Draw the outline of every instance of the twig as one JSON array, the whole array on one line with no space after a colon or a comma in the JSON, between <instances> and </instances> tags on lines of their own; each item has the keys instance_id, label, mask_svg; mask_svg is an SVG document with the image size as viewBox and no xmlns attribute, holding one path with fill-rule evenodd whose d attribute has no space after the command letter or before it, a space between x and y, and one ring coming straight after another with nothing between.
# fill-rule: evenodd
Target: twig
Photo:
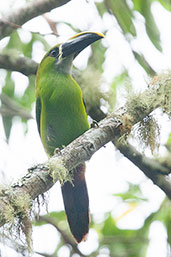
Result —
<instances>
[{"instance_id":1,"label":"twig","mask_svg":"<svg viewBox=\"0 0 171 257\"><path fill-rule=\"evenodd\" d=\"M47 14L44 14L42 15L45 20L46 20L49 25L51 29L53 34L57 36L58 36L58 34L56 26L57 22L54 21L47 16Z\"/></svg>"},{"instance_id":2,"label":"twig","mask_svg":"<svg viewBox=\"0 0 171 257\"><path fill-rule=\"evenodd\" d=\"M54 254L51 254L43 253L36 251L35 252L35 253L44 257L56 257L58 255Z\"/></svg>"}]
</instances>

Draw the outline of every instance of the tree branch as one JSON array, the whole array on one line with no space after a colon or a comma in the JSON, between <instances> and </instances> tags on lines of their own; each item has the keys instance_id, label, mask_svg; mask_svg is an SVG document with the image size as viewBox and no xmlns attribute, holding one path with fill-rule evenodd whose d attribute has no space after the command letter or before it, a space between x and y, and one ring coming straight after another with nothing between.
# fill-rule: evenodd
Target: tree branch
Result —
<instances>
[{"instance_id":1,"label":"tree branch","mask_svg":"<svg viewBox=\"0 0 171 257\"><path fill-rule=\"evenodd\" d=\"M168 174L170 173L170 169L169 168L162 165L158 162L157 161L147 157L138 152L134 147L129 144L118 144L117 146L118 150L120 150L122 154L135 164L140 170L142 170L145 175L152 180L154 184L156 184L159 188L163 190L167 196L171 199L171 181L168 179L170 178L161 174Z\"/></svg>"},{"instance_id":2,"label":"tree branch","mask_svg":"<svg viewBox=\"0 0 171 257\"><path fill-rule=\"evenodd\" d=\"M75 253L76 253L83 257L87 257L86 256L82 254L78 248L76 243L66 234L66 232L61 229L60 228L57 223L56 220L53 219L53 218L45 216L39 216L38 220L37 221L37 222L41 221L45 221L47 223L52 225L52 226L56 228L56 230L60 233L65 244L67 244L71 245Z\"/></svg>"},{"instance_id":3,"label":"tree branch","mask_svg":"<svg viewBox=\"0 0 171 257\"><path fill-rule=\"evenodd\" d=\"M0 97L1 103L0 112L2 115L3 116L13 117L14 116L18 116L26 120L31 119L33 118L29 111L25 108L21 106L16 102L6 95L5 94L1 94Z\"/></svg>"},{"instance_id":4,"label":"tree branch","mask_svg":"<svg viewBox=\"0 0 171 257\"><path fill-rule=\"evenodd\" d=\"M22 57L18 56L18 57L7 54L0 54L0 68L12 71L17 71L22 73L27 76L31 75L35 75L37 70L38 65L39 64L34 61L26 57Z\"/></svg>"},{"instance_id":5,"label":"tree branch","mask_svg":"<svg viewBox=\"0 0 171 257\"><path fill-rule=\"evenodd\" d=\"M98 126L89 130L59 152L51 158L50 158L48 162L43 165L40 164L30 169L26 175L16 184L7 189L0 189L0 224L1 226L11 220L11 216L6 213L11 213L13 218L21 213L21 208L17 209L16 200L22 197L33 200L39 195L49 190L59 178L61 182L61 177L66 171L66 175L77 166L81 163L90 159L95 152L110 141L114 141L116 146L118 143L120 138L130 133L132 126L146 117L149 113L160 106L165 111L167 111L167 107L166 102L170 96L168 93L171 87L171 79L169 78L163 80L137 96L129 99L126 105L128 108L120 108L117 112L113 113L100 122ZM158 174L153 175L149 175L149 171L147 167L145 171L152 180L154 180L155 185L161 186L162 190L166 185L167 189L166 192L169 198L171 198L169 187L165 180L161 182Z\"/></svg>"},{"instance_id":6,"label":"tree branch","mask_svg":"<svg viewBox=\"0 0 171 257\"><path fill-rule=\"evenodd\" d=\"M50 10L61 6L65 4L71 0L36 0L38 1L33 1L26 4L22 7L10 13L8 16L1 19L0 20L0 39L1 39L6 36L7 36L14 30L20 27L26 22L31 19L45 13L50 11Z\"/></svg>"}]
</instances>

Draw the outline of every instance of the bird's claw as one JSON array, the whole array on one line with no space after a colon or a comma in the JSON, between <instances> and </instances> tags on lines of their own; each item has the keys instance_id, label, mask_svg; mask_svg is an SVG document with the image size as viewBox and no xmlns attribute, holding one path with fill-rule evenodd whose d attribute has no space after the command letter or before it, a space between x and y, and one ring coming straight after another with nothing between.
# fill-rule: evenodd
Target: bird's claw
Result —
<instances>
[{"instance_id":1,"label":"bird's claw","mask_svg":"<svg viewBox=\"0 0 171 257\"><path fill-rule=\"evenodd\" d=\"M92 127L90 128L98 128L99 126L97 121L95 120L93 120L90 126Z\"/></svg>"}]
</instances>

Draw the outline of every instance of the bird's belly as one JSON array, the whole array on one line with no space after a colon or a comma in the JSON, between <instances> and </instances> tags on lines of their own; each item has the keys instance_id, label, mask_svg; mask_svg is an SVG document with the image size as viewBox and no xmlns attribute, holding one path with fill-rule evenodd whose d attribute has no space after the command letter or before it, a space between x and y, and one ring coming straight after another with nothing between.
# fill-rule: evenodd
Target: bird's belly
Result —
<instances>
[{"instance_id":1,"label":"bird's belly","mask_svg":"<svg viewBox=\"0 0 171 257\"><path fill-rule=\"evenodd\" d=\"M75 139L85 132L85 131L89 129L89 125L87 119L87 117L84 117L83 113L77 109L75 111L70 109L64 110L58 110L56 109L55 113L50 112L46 112L46 116L43 116L42 124L44 133L42 136L42 140L46 151L49 155L53 155L54 153L55 148L62 148L70 143Z\"/></svg>"}]
</instances>

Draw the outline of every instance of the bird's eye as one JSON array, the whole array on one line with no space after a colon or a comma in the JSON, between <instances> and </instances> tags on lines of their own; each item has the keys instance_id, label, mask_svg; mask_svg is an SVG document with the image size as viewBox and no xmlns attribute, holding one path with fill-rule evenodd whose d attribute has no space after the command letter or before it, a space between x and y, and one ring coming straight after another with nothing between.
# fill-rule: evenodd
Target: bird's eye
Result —
<instances>
[{"instance_id":1,"label":"bird's eye","mask_svg":"<svg viewBox=\"0 0 171 257\"><path fill-rule=\"evenodd\" d=\"M56 56L56 50L52 50L50 54L53 58L54 57Z\"/></svg>"},{"instance_id":2,"label":"bird's eye","mask_svg":"<svg viewBox=\"0 0 171 257\"><path fill-rule=\"evenodd\" d=\"M53 57L57 57L57 56L59 52L58 48L54 48L56 49L52 49L49 53L49 56Z\"/></svg>"}]
</instances>

